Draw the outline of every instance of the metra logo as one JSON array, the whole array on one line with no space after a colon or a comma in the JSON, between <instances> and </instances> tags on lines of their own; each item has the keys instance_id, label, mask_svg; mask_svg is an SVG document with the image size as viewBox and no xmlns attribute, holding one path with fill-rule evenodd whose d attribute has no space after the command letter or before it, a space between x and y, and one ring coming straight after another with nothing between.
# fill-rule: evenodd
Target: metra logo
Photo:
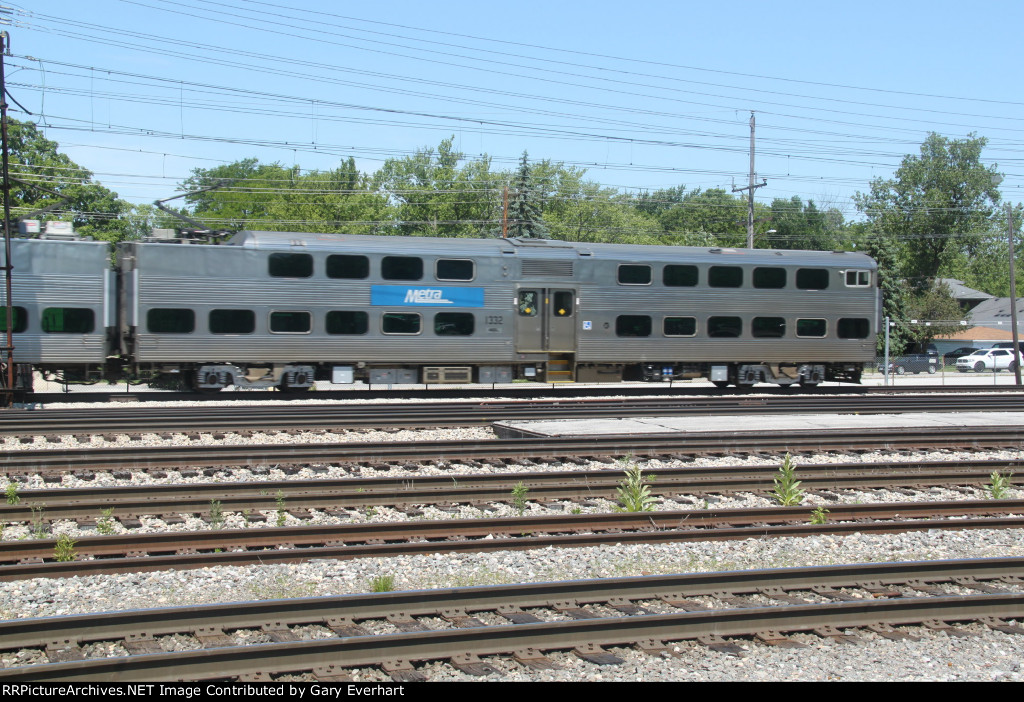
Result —
<instances>
[{"instance_id":1,"label":"metra logo","mask_svg":"<svg viewBox=\"0 0 1024 702\"><path fill-rule=\"evenodd\" d=\"M443 304L453 304L453 301L443 298L443 291L439 289L408 289L405 296L404 301L407 304L428 304L432 305Z\"/></svg>"}]
</instances>

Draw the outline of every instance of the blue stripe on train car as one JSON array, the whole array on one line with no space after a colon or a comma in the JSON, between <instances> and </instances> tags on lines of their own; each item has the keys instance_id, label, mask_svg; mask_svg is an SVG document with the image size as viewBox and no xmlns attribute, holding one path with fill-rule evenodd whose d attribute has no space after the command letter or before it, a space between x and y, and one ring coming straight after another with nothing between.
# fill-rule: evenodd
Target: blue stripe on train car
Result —
<instances>
[{"instance_id":1,"label":"blue stripe on train car","mask_svg":"<svg viewBox=\"0 0 1024 702\"><path fill-rule=\"evenodd\" d=\"M484 289L472 287L421 287L372 285L371 290L371 304L375 306L442 307L484 307Z\"/></svg>"}]
</instances>

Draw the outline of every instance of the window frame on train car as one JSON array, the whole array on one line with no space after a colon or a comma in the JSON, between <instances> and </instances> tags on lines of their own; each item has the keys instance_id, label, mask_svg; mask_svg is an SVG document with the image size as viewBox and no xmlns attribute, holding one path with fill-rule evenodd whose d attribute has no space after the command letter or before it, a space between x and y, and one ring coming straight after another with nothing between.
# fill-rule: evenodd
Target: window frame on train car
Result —
<instances>
[{"instance_id":1,"label":"window frame on train car","mask_svg":"<svg viewBox=\"0 0 1024 702\"><path fill-rule=\"evenodd\" d=\"M663 317L663 335L667 337L684 338L695 337L697 334L697 318L692 316L680 316L672 315ZM668 329L669 320L691 320L693 329L692 333L687 334L679 333L670 333Z\"/></svg>"},{"instance_id":2,"label":"window frame on train car","mask_svg":"<svg viewBox=\"0 0 1024 702\"><path fill-rule=\"evenodd\" d=\"M466 312L437 312L433 318L433 330L435 336L450 337L463 337L472 336L475 332L475 314ZM468 332L464 325L468 319Z\"/></svg>"},{"instance_id":3,"label":"window frame on train car","mask_svg":"<svg viewBox=\"0 0 1024 702\"><path fill-rule=\"evenodd\" d=\"M829 269L825 268L798 268L796 271L795 281L797 289L815 291L826 290L829 286ZM808 280L808 276L812 276L812 280Z\"/></svg>"},{"instance_id":4,"label":"window frame on train car","mask_svg":"<svg viewBox=\"0 0 1024 702\"><path fill-rule=\"evenodd\" d=\"M838 318L836 326L836 333L838 338L843 339L869 339L871 326L869 318ZM852 323L856 325L856 331L850 334L849 325Z\"/></svg>"},{"instance_id":5,"label":"window frame on train car","mask_svg":"<svg viewBox=\"0 0 1024 702\"><path fill-rule=\"evenodd\" d=\"M862 269L847 269L844 278L846 287L856 288L867 287L871 287L871 271ZM851 274L853 277L853 282L851 282Z\"/></svg>"},{"instance_id":6,"label":"window frame on train car","mask_svg":"<svg viewBox=\"0 0 1024 702\"><path fill-rule=\"evenodd\" d=\"M307 335L312 333L313 329L312 313L304 310L271 310L268 314L268 329L269 333L277 335ZM298 319L304 317L306 322L304 329L295 330L293 329L275 329L275 318L282 319L281 315L290 315L289 319Z\"/></svg>"},{"instance_id":7,"label":"window frame on train car","mask_svg":"<svg viewBox=\"0 0 1024 702\"><path fill-rule=\"evenodd\" d=\"M744 281L743 269L742 266L728 265L713 265L708 267L708 287L734 289L743 287Z\"/></svg>"},{"instance_id":8,"label":"window frame on train car","mask_svg":"<svg viewBox=\"0 0 1024 702\"><path fill-rule=\"evenodd\" d=\"M615 321L615 333L618 338L646 338L651 336L653 331L653 318L649 315L618 315Z\"/></svg>"},{"instance_id":9,"label":"window frame on train car","mask_svg":"<svg viewBox=\"0 0 1024 702\"><path fill-rule=\"evenodd\" d=\"M250 309L222 308L210 310L208 314L208 328L210 334L225 335L246 335L255 333L256 329L256 318L255 311ZM250 330L246 331L232 330L220 331L214 329L215 316L221 317L228 313L236 314L240 313L242 317L248 317L249 324L245 326ZM220 324L224 320L218 320ZM242 328L240 324L238 328Z\"/></svg>"},{"instance_id":10,"label":"window frame on train car","mask_svg":"<svg viewBox=\"0 0 1024 702\"><path fill-rule=\"evenodd\" d=\"M796 318L795 333L798 338L823 338L827 337L828 329L828 323L826 319L822 318ZM822 328L822 334L811 334L803 333L802 326L806 327L808 325L801 323L808 323L810 322L819 323Z\"/></svg>"},{"instance_id":11,"label":"window frame on train car","mask_svg":"<svg viewBox=\"0 0 1024 702\"><path fill-rule=\"evenodd\" d=\"M662 274L662 282L665 287L695 287L699 285L699 266L688 264L667 264L663 267Z\"/></svg>"},{"instance_id":12,"label":"window frame on train car","mask_svg":"<svg viewBox=\"0 0 1024 702\"><path fill-rule=\"evenodd\" d=\"M706 333L708 338L741 338L743 335L743 323L741 317L730 315L715 315L707 317L706 324ZM725 329L725 327L714 328L716 324L722 325L725 320L729 320L730 325L734 319L737 324L737 333L731 334L716 333Z\"/></svg>"},{"instance_id":13,"label":"window frame on train car","mask_svg":"<svg viewBox=\"0 0 1024 702\"><path fill-rule=\"evenodd\" d=\"M314 272L314 263L312 254L296 252L275 252L268 255L268 273L270 277L303 279L312 277Z\"/></svg>"},{"instance_id":14,"label":"window frame on train car","mask_svg":"<svg viewBox=\"0 0 1024 702\"><path fill-rule=\"evenodd\" d=\"M41 330L46 333L65 334L92 334L95 330L95 311L90 308L66 307L49 307L44 309L40 319ZM54 328L56 312L61 312L59 328ZM73 323L76 327L71 329L66 328Z\"/></svg>"},{"instance_id":15,"label":"window frame on train car","mask_svg":"<svg viewBox=\"0 0 1024 702\"><path fill-rule=\"evenodd\" d=\"M471 259L440 258L435 261L435 279L439 281L448 281L469 282L475 280L476 268L475 261ZM469 273L468 277L450 272L442 272L442 265L448 266L454 264L469 264Z\"/></svg>"},{"instance_id":16,"label":"window frame on train car","mask_svg":"<svg viewBox=\"0 0 1024 702\"><path fill-rule=\"evenodd\" d=\"M12 315L13 329L12 333L17 334L26 331L28 324L28 312L26 308L19 306L12 306ZM6 312L0 311L0 333L6 333Z\"/></svg>"},{"instance_id":17,"label":"window frame on train car","mask_svg":"<svg viewBox=\"0 0 1024 702\"><path fill-rule=\"evenodd\" d=\"M381 279L386 280L409 281L418 281L423 279L423 258L419 256L406 256L388 255L381 258Z\"/></svg>"},{"instance_id":18,"label":"window frame on train car","mask_svg":"<svg viewBox=\"0 0 1024 702\"><path fill-rule=\"evenodd\" d=\"M616 278L618 285L631 286L651 286L653 279L653 273L652 266L648 264L624 263L626 264L618 264Z\"/></svg>"},{"instance_id":19,"label":"window frame on train car","mask_svg":"<svg viewBox=\"0 0 1024 702\"><path fill-rule=\"evenodd\" d=\"M355 254L331 254L326 257L325 264L325 270L327 278L334 279L361 280L370 277L370 261L368 256Z\"/></svg>"},{"instance_id":20,"label":"window frame on train car","mask_svg":"<svg viewBox=\"0 0 1024 702\"><path fill-rule=\"evenodd\" d=\"M552 293L552 299L551 314L556 318L570 318L574 316L575 308L575 291L557 290ZM566 305L566 298L568 301Z\"/></svg>"},{"instance_id":21,"label":"window frame on train car","mask_svg":"<svg viewBox=\"0 0 1024 702\"><path fill-rule=\"evenodd\" d=\"M196 326L195 310L191 308L149 308L146 313L146 329L149 334L191 334L195 332Z\"/></svg>"},{"instance_id":22,"label":"window frame on train car","mask_svg":"<svg viewBox=\"0 0 1024 702\"><path fill-rule=\"evenodd\" d=\"M776 317L758 316L751 319L751 337L761 339L785 338L786 334L786 319L783 317Z\"/></svg>"},{"instance_id":23,"label":"window frame on train car","mask_svg":"<svg viewBox=\"0 0 1024 702\"><path fill-rule=\"evenodd\" d=\"M328 310L325 316L325 333L329 335L350 336L361 336L366 335L369 331L369 313L359 310ZM339 320L344 326L344 315L352 315L348 322L352 328L359 329L361 324L362 331L337 331L337 329L346 327L338 325Z\"/></svg>"},{"instance_id":24,"label":"window frame on train car","mask_svg":"<svg viewBox=\"0 0 1024 702\"><path fill-rule=\"evenodd\" d=\"M381 317L381 333L387 335L395 335L410 336L421 335L423 329L422 318L422 314L418 313L402 312L384 312ZM395 320L401 318L405 318L409 320L416 319L416 331L388 331L387 328L389 320Z\"/></svg>"},{"instance_id":25,"label":"window frame on train car","mask_svg":"<svg viewBox=\"0 0 1024 702\"><path fill-rule=\"evenodd\" d=\"M767 266L754 267L752 273L752 284L754 288L763 289L782 289L786 287L787 283L787 269L783 267Z\"/></svg>"}]
</instances>

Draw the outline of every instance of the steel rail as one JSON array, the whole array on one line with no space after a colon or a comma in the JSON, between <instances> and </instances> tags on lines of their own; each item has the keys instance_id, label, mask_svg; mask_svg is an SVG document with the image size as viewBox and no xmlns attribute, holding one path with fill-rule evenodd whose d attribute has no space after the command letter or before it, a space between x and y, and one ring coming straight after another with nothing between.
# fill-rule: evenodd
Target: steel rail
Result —
<instances>
[{"instance_id":1,"label":"steel rail","mask_svg":"<svg viewBox=\"0 0 1024 702\"><path fill-rule=\"evenodd\" d=\"M148 571L262 563L302 562L309 559L343 559L436 553L535 549L549 547L582 547L613 543L657 543L856 533L892 533L938 529L1001 529L1024 528L1024 516L970 518L963 515L1024 513L1023 501L989 501L942 503L888 503L884 505L845 505L829 512L830 522L823 525L808 525L811 514L809 507L754 510L708 510L506 518L495 520L449 520L202 531L121 535L82 538L73 545L80 556L91 555L94 559L63 562L53 560L56 540L5 541L0 581L31 578ZM886 521L837 521L843 519L865 519L888 516ZM936 513L957 518L934 519Z\"/></svg>"},{"instance_id":2,"label":"steel rail","mask_svg":"<svg viewBox=\"0 0 1024 702\"><path fill-rule=\"evenodd\" d=\"M248 391L206 393L154 391L131 391L56 393L34 393L27 398L30 402L42 404L78 402L193 402L274 401L298 404L311 400L351 400L414 399L429 400L451 398L460 399L527 398L546 397L560 400L613 395L635 397L743 397L752 395L791 396L885 395L965 393L980 389L987 393L1019 393L1020 389L1012 385L939 384L935 385L880 386L864 385L822 386L813 388L769 386L717 388L689 383L667 385L660 383L629 385L613 383L584 387L574 385L530 383L507 387L435 386L428 388L393 390L365 389L351 390L321 390L311 393L283 393L276 391Z\"/></svg>"},{"instance_id":3,"label":"steel rail","mask_svg":"<svg viewBox=\"0 0 1024 702\"><path fill-rule=\"evenodd\" d=\"M853 436L845 429L786 432L680 432L674 433L516 438L473 442L455 441L317 444L227 445L205 445L185 447L106 447L81 450L43 449L0 453L0 470L11 473L75 471L89 469L153 469L177 466L256 466L270 464L318 464L340 462L382 462L432 460L474 460L502 458L536 458L556 456L638 456L680 452L691 454L731 452L792 452L916 448L977 448L1018 446L1024 436L1023 427L945 427L877 429L865 435Z\"/></svg>"},{"instance_id":4,"label":"steel rail","mask_svg":"<svg viewBox=\"0 0 1024 702\"><path fill-rule=\"evenodd\" d=\"M683 598L727 593L731 596L763 593L805 591L817 588L846 588L902 585L915 586L950 583L991 589L991 580L1004 587L1009 583L1024 584L1024 558L1002 558L892 563L879 563L641 576L329 596L120 611L0 621L0 651L45 646L55 641L86 643L117 640L139 635L160 636L216 627L227 630L259 627L271 621L288 627L320 623L336 617L351 620L381 619L399 612L409 617L431 616L456 611L469 614L514 607L521 608L551 607L552 603L572 602L578 605L624 601Z\"/></svg>"},{"instance_id":5,"label":"steel rail","mask_svg":"<svg viewBox=\"0 0 1024 702\"><path fill-rule=\"evenodd\" d=\"M218 407L114 407L100 411L58 409L5 412L0 435L33 435L56 436L80 433L133 434L159 432L250 432L264 429L287 430L330 430L387 426L417 427L486 425L496 420L708 415L744 413L749 414L838 413L853 412L864 414L915 412L986 411L1024 411L1024 395L985 393L966 395L907 397L900 396L810 397L797 396L696 398L539 400L432 403Z\"/></svg>"},{"instance_id":6,"label":"steel rail","mask_svg":"<svg viewBox=\"0 0 1024 702\"><path fill-rule=\"evenodd\" d=\"M619 470L595 470L457 475L457 485L450 476L321 479L292 481L226 482L41 489L18 491L19 504L0 504L0 523L25 522L37 517L32 508L45 504L45 520L95 518L104 510L111 510L110 517L125 518L181 512L208 514L213 500L223 512L276 510L278 494L286 500L289 510L330 509L353 509L358 507L434 504L474 504L512 501L511 489L520 482L528 488L528 501L571 500L615 497L622 481ZM1024 460L987 460L962 462L866 463L799 465L799 477L805 490L839 490L902 487L984 485L994 474L1019 470ZM653 495L718 494L772 491L778 472L776 466L758 466L658 468L649 484Z\"/></svg>"},{"instance_id":7,"label":"steel rail","mask_svg":"<svg viewBox=\"0 0 1024 702\"><path fill-rule=\"evenodd\" d=\"M880 624L907 625L937 620L956 622L989 618L1010 619L1024 617L1024 593L988 595L902 598L816 604L776 606L492 626L238 646L39 665L0 670L0 681L30 680L34 682L143 681L194 679L220 679L249 674L312 671L372 665L385 661L422 661L505 654L528 649L543 651L571 649L584 645L601 646L629 645L646 640L659 644L710 635L735 636L771 631L782 632L812 631L822 627L845 628Z\"/></svg>"}]
</instances>

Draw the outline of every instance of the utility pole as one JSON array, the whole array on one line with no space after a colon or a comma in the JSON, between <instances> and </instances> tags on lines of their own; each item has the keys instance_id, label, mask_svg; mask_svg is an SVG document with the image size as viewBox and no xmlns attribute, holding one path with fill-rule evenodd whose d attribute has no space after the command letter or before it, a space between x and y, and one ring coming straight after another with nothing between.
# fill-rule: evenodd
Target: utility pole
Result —
<instances>
[{"instance_id":1,"label":"utility pole","mask_svg":"<svg viewBox=\"0 0 1024 702\"><path fill-rule=\"evenodd\" d=\"M7 366L6 386L3 401L5 406L9 407L13 405L15 389L15 373L13 335L12 276L12 258L10 234L10 192L7 120L7 104L4 69L4 57L9 51L9 34L5 31L0 33L0 150L2 150L2 183L4 216L3 231L4 238L5 304L6 337L5 351Z\"/></svg>"},{"instance_id":2,"label":"utility pole","mask_svg":"<svg viewBox=\"0 0 1024 702\"><path fill-rule=\"evenodd\" d=\"M754 248L754 193L755 189L766 185L766 179L762 179L761 183L755 185L755 114L751 110L750 125L750 162L748 186L740 188L733 188L732 192L748 191L747 239L747 248L751 249Z\"/></svg>"},{"instance_id":3,"label":"utility pole","mask_svg":"<svg viewBox=\"0 0 1024 702\"><path fill-rule=\"evenodd\" d=\"M1015 275L1015 256L1013 213L1011 204L1007 200L1006 205L1008 232L1010 288L1010 300L1013 348L1015 355L1014 361L1015 383L1018 387L1022 385L1022 380L1020 364L1020 348L1018 326L1017 301Z\"/></svg>"}]
</instances>

